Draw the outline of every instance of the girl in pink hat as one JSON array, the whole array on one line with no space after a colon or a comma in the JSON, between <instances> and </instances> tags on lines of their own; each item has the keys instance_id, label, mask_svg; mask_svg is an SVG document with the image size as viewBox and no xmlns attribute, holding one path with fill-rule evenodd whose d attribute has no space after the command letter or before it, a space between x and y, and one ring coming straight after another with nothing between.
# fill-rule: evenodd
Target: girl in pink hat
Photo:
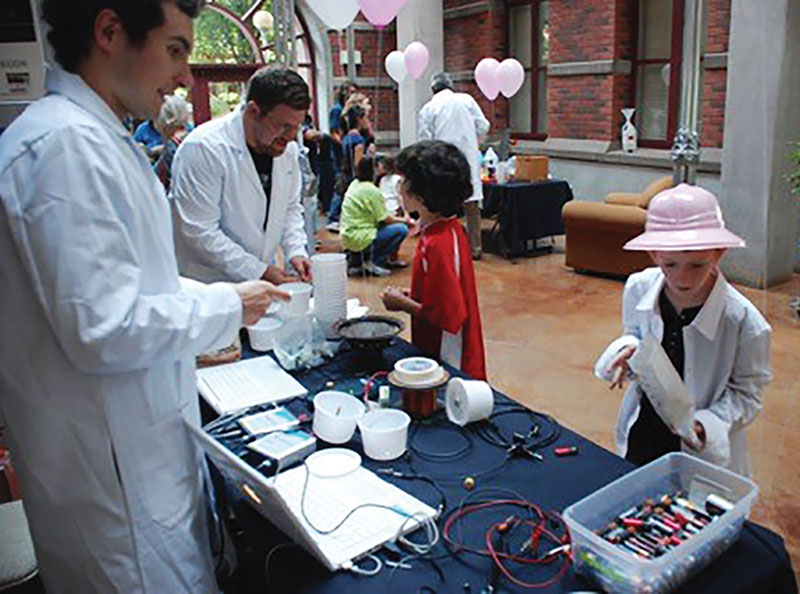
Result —
<instances>
[{"instance_id":1,"label":"girl in pink hat","mask_svg":"<svg viewBox=\"0 0 800 594\"><path fill-rule=\"evenodd\" d=\"M670 452L684 450L743 474L749 473L745 428L761 410L763 386L771 379L769 362L771 328L756 307L726 281L719 268L719 263L727 248L744 247L744 241L726 229L715 195L699 187L682 184L657 194L648 207L645 232L626 243L625 250L647 250L657 266L629 276L623 296L623 336L612 343L597 362L595 374L622 389L627 379L632 380L624 395L618 415L617 432L617 452L639 466ZM652 367L632 365L630 360L645 339L657 342L681 379L691 405L686 431L676 431L675 426L662 420L664 404L646 393L642 386L655 386ZM666 390L666 400L676 393Z\"/></svg>"}]
</instances>

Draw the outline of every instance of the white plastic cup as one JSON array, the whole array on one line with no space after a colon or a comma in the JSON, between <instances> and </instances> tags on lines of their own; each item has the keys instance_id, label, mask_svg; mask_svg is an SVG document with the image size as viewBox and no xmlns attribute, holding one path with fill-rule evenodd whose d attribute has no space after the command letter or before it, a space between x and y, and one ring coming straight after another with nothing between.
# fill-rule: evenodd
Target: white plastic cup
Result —
<instances>
[{"instance_id":1,"label":"white plastic cup","mask_svg":"<svg viewBox=\"0 0 800 594\"><path fill-rule=\"evenodd\" d=\"M270 316L265 316L253 325L247 327L251 348L256 351L264 352L274 349L276 335L282 325L281 319Z\"/></svg>"},{"instance_id":2,"label":"white plastic cup","mask_svg":"<svg viewBox=\"0 0 800 594\"><path fill-rule=\"evenodd\" d=\"M303 315L308 313L310 308L310 300L313 287L310 283L292 282L280 285L279 288L290 294L290 300L282 303L282 313L286 315L293 316Z\"/></svg>"},{"instance_id":3,"label":"white plastic cup","mask_svg":"<svg viewBox=\"0 0 800 594\"><path fill-rule=\"evenodd\" d=\"M324 391L317 394L314 398L314 413L312 426L314 434L319 438L329 443L338 444L345 443L351 439L355 431L357 420L363 416L366 408L364 404L352 395L337 391Z\"/></svg>"},{"instance_id":4,"label":"white plastic cup","mask_svg":"<svg viewBox=\"0 0 800 594\"><path fill-rule=\"evenodd\" d=\"M357 422L361 434L365 454L371 459L382 461L396 459L405 453L407 444L408 428L411 420L409 415L402 410L394 409L377 409L369 412L360 418Z\"/></svg>"}]
</instances>

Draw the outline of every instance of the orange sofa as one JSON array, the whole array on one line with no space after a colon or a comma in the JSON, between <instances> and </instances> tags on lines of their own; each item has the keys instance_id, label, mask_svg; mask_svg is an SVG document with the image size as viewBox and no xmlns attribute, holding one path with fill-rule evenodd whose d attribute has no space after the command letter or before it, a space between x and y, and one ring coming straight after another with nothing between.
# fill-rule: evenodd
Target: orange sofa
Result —
<instances>
[{"instance_id":1,"label":"orange sofa","mask_svg":"<svg viewBox=\"0 0 800 594\"><path fill-rule=\"evenodd\" d=\"M647 208L651 199L658 193L673 186L672 176L653 180L642 193L609 193L602 203L583 201L571 201L565 204L562 211L566 240L566 265L580 272L595 272L618 276L625 276L653 265L647 253L622 250L626 242L644 231Z\"/></svg>"}]
</instances>

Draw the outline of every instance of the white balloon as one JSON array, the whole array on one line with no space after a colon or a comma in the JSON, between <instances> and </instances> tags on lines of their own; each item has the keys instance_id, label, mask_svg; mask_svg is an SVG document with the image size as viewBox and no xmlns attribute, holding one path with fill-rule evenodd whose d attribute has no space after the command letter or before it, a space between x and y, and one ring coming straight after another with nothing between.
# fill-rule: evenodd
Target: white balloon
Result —
<instances>
[{"instance_id":1,"label":"white balloon","mask_svg":"<svg viewBox=\"0 0 800 594\"><path fill-rule=\"evenodd\" d=\"M407 76L407 71L404 52L397 50L388 53L385 59L385 68L390 77L397 83L401 83Z\"/></svg>"},{"instance_id":2,"label":"white balloon","mask_svg":"<svg viewBox=\"0 0 800 594\"><path fill-rule=\"evenodd\" d=\"M314 12L330 29L341 30L347 28L354 20L359 10L359 6L357 0L307 0L308 4Z\"/></svg>"}]
</instances>

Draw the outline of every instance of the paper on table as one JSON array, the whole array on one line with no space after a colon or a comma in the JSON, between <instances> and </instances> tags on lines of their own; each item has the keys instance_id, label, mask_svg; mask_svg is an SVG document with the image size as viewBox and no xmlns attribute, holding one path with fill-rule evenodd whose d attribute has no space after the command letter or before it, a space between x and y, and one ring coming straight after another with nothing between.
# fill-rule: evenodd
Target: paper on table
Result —
<instances>
[{"instance_id":1,"label":"paper on table","mask_svg":"<svg viewBox=\"0 0 800 594\"><path fill-rule=\"evenodd\" d=\"M646 394L660 418L684 440L698 450L701 446L699 439L694 431L694 402L685 385L660 344L653 336L648 334L641 341L635 353L628 361L630 367L637 377L637 381Z\"/></svg>"},{"instance_id":2,"label":"paper on table","mask_svg":"<svg viewBox=\"0 0 800 594\"><path fill-rule=\"evenodd\" d=\"M278 365L271 356L262 356L234 363L201 369L197 373L197 382L198 390L204 398L218 413L222 414L260 404L284 400L307 394L307 390L296 380L282 369Z\"/></svg>"}]
</instances>

